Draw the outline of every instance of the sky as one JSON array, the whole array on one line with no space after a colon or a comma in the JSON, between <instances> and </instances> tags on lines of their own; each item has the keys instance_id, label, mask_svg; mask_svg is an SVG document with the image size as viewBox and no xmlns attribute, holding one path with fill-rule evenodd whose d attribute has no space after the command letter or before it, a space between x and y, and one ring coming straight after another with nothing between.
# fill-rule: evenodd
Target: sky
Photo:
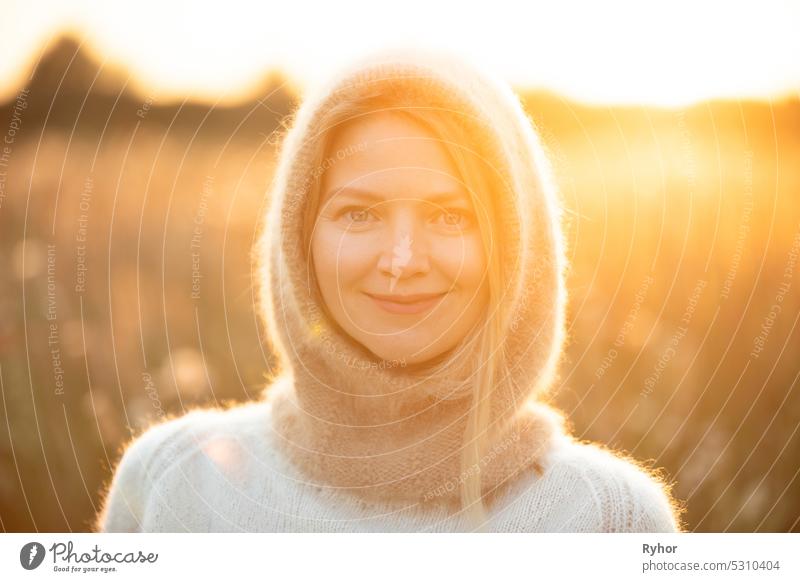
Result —
<instances>
[{"instance_id":1,"label":"sky","mask_svg":"<svg viewBox=\"0 0 800 582\"><path fill-rule=\"evenodd\" d=\"M449 49L490 66L517 87L552 90L577 101L599 104L683 105L709 98L779 98L800 93L800 3L770 1L705 3L673 0L656 4L632 1L531 3L494 0L487 2L437 2L433 0L312 2L300 0L282 2L230 0L223 2L144 0L125 2L85 0L3 0L0 34L0 98L8 99L23 86L43 48L68 29L103 63L125 66L133 75L132 85L145 95L157 92L161 101L189 96L205 100L244 100L272 69L280 69L300 88L317 81L338 62L382 46L408 43Z\"/></svg>"}]
</instances>

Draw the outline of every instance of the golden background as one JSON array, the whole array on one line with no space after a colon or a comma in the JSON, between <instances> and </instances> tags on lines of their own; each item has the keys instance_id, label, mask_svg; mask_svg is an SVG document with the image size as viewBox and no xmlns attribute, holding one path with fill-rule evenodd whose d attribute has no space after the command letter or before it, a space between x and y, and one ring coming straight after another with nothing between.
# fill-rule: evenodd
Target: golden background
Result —
<instances>
[{"instance_id":1,"label":"golden background","mask_svg":"<svg viewBox=\"0 0 800 582\"><path fill-rule=\"evenodd\" d=\"M123 444L163 415L179 414L190 407L255 398L270 364L256 320L249 253L275 160L275 129L301 97L284 76L270 73L248 99L216 105L208 100L166 100L134 90L125 71L107 66L69 36L50 43L32 73L0 108L0 138L12 137L0 168L0 522L3 531L88 531ZM800 344L797 324L800 317L800 102L797 98L712 100L672 107L585 105L550 92L518 90L547 147L567 211L570 261L569 350L555 397L582 438L601 441L663 469L688 507L687 524L694 531L800 531Z\"/></svg>"}]
</instances>

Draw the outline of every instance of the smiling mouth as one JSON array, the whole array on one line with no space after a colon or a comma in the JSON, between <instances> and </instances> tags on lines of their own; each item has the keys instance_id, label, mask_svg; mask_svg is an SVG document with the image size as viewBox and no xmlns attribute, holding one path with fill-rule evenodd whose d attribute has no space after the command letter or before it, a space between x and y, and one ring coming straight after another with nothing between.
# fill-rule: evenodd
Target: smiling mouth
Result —
<instances>
[{"instance_id":1,"label":"smiling mouth","mask_svg":"<svg viewBox=\"0 0 800 582\"><path fill-rule=\"evenodd\" d=\"M447 293L429 294L397 295L387 295L364 293L373 300L378 307L390 313L397 314L417 314L428 310L440 302Z\"/></svg>"}]
</instances>

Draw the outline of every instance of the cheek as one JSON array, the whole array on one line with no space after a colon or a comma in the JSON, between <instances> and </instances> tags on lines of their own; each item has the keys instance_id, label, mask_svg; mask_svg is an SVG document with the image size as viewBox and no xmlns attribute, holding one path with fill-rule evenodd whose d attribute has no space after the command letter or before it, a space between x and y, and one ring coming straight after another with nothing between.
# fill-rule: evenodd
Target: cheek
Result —
<instances>
[{"instance_id":1,"label":"cheek","mask_svg":"<svg viewBox=\"0 0 800 582\"><path fill-rule=\"evenodd\" d=\"M374 255L376 246L367 236L357 236L347 233L336 227L320 223L313 236L311 245L316 274L322 291L335 289L337 284L343 289L366 276L375 263Z\"/></svg>"},{"instance_id":2,"label":"cheek","mask_svg":"<svg viewBox=\"0 0 800 582\"><path fill-rule=\"evenodd\" d=\"M464 292L475 293L485 278L486 266L484 250L478 234L455 239L440 243L437 263L447 278Z\"/></svg>"}]
</instances>

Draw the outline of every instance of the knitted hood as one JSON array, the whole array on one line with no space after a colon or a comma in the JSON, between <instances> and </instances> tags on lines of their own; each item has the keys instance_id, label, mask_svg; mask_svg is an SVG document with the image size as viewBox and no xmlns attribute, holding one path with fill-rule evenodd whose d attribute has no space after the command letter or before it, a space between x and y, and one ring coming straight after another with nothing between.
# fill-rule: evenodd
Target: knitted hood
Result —
<instances>
[{"instance_id":1,"label":"knitted hood","mask_svg":"<svg viewBox=\"0 0 800 582\"><path fill-rule=\"evenodd\" d=\"M388 50L345 66L304 98L283 141L258 248L261 284L261 311L269 340L282 368L265 395L273 404L273 426L286 453L310 482L372 498L417 501L455 499L466 472L459 462L473 393L462 389L475 374L479 341L464 342L427 371L381 360L337 326L327 315L303 241L303 226L308 206L308 192L321 172L313 152L326 129L319 122L325 112L343 99L378 93L401 105L442 108L459 115L479 143L466 144L492 169L495 211L503 228L492 237L500 247L503 273L502 311L489 306L486 317L503 312L502 366L491 392L490 448L480 462L482 485L487 494L537 465L555 431L561 430L561 416L536 400L553 384L564 341L565 294L564 277L565 264L558 199L548 180L548 170L538 139L516 96L506 84L455 57L439 53Z\"/></svg>"}]
</instances>

